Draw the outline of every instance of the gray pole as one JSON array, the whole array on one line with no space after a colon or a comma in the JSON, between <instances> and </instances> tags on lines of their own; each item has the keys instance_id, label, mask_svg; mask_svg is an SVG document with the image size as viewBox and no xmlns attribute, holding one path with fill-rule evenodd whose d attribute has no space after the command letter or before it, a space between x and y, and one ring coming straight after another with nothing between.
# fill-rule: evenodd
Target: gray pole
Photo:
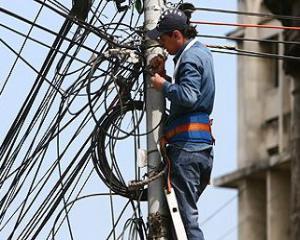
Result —
<instances>
[{"instance_id":1,"label":"gray pole","mask_svg":"<svg viewBox=\"0 0 300 240\"><path fill-rule=\"evenodd\" d=\"M162 180L161 178L150 183L148 187L148 205L149 239L160 240L168 239L168 218L167 220L168 212L167 205L165 201L164 193L163 192ZM161 92L159 92L152 88L150 84L150 77L148 76L146 80L147 82L147 96L146 100L147 122L147 130L150 131L158 125L161 119L164 108L164 100ZM156 25L160 15L162 8L164 4L163 0L144 0L145 18L145 30L153 29ZM159 129L157 129L147 136L148 160L148 173L157 169L160 163L160 155L157 149L157 145L159 138ZM162 54L163 52L161 48L151 48L146 51L147 64L156 54ZM158 43L148 40L147 41L146 46L150 46Z\"/></svg>"}]
</instances>

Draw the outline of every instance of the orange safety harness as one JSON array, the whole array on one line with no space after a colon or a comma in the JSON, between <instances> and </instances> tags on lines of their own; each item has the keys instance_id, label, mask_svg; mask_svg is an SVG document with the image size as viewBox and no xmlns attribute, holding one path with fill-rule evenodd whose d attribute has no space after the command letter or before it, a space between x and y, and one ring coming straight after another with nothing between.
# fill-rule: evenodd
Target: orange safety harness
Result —
<instances>
[{"instance_id":1,"label":"orange safety harness","mask_svg":"<svg viewBox=\"0 0 300 240\"><path fill-rule=\"evenodd\" d=\"M215 138L213 137L212 130L211 125L212 127L213 119L209 120L209 123L189 123L180 125L175 128L170 130L166 132L164 136L161 137L159 142L162 156L164 160L167 167L167 189L168 193L170 193L172 188L171 181L171 159L167 156L166 146L169 142L169 140L179 134L187 132L198 131L205 131L210 133L212 140L213 144L215 144Z\"/></svg>"}]
</instances>

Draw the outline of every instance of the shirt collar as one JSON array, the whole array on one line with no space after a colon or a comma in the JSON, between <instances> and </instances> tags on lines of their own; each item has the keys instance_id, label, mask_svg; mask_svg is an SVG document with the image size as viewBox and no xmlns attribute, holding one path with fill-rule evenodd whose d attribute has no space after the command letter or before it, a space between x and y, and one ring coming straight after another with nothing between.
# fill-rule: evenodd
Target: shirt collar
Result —
<instances>
[{"instance_id":1,"label":"shirt collar","mask_svg":"<svg viewBox=\"0 0 300 240\"><path fill-rule=\"evenodd\" d=\"M173 59L174 63L176 64L180 56L184 50L187 46L193 39L188 39L190 40L187 40L184 44L178 51L175 55Z\"/></svg>"}]
</instances>

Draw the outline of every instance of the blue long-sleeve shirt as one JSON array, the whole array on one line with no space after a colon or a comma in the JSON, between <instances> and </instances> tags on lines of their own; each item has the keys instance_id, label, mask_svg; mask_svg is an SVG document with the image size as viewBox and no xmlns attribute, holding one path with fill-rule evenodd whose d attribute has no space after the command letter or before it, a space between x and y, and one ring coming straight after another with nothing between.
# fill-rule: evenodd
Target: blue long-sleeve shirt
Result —
<instances>
[{"instance_id":1,"label":"blue long-sleeve shirt","mask_svg":"<svg viewBox=\"0 0 300 240\"><path fill-rule=\"evenodd\" d=\"M212 53L204 45L197 41L188 49L184 51L190 40L175 54L174 60L175 66L181 55L178 69L175 78L175 84L166 81L163 86L163 93L165 97L169 99L171 103L170 110L169 121L175 118L179 118L185 114L198 112L211 114L213 108L215 93L215 84ZM194 143L186 141L188 142L180 142L174 143L188 151L196 151L205 149L212 146L205 143Z\"/></svg>"}]
</instances>

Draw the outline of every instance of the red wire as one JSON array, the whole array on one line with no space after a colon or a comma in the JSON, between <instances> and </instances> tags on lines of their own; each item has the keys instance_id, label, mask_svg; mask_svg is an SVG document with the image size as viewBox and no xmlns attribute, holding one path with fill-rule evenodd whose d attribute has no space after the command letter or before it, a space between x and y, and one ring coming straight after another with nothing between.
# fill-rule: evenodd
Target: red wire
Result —
<instances>
[{"instance_id":1,"label":"red wire","mask_svg":"<svg viewBox=\"0 0 300 240\"><path fill-rule=\"evenodd\" d=\"M191 21L191 23L196 24L214 25L225 26L232 26L243 27L245 28L250 27L255 28L253 27L260 28L269 28L273 29L288 30L296 30L300 31L300 27L298 26L293 27L291 26L279 26L273 25L255 24L249 24L231 23L218 22L200 21Z\"/></svg>"}]
</instances>

